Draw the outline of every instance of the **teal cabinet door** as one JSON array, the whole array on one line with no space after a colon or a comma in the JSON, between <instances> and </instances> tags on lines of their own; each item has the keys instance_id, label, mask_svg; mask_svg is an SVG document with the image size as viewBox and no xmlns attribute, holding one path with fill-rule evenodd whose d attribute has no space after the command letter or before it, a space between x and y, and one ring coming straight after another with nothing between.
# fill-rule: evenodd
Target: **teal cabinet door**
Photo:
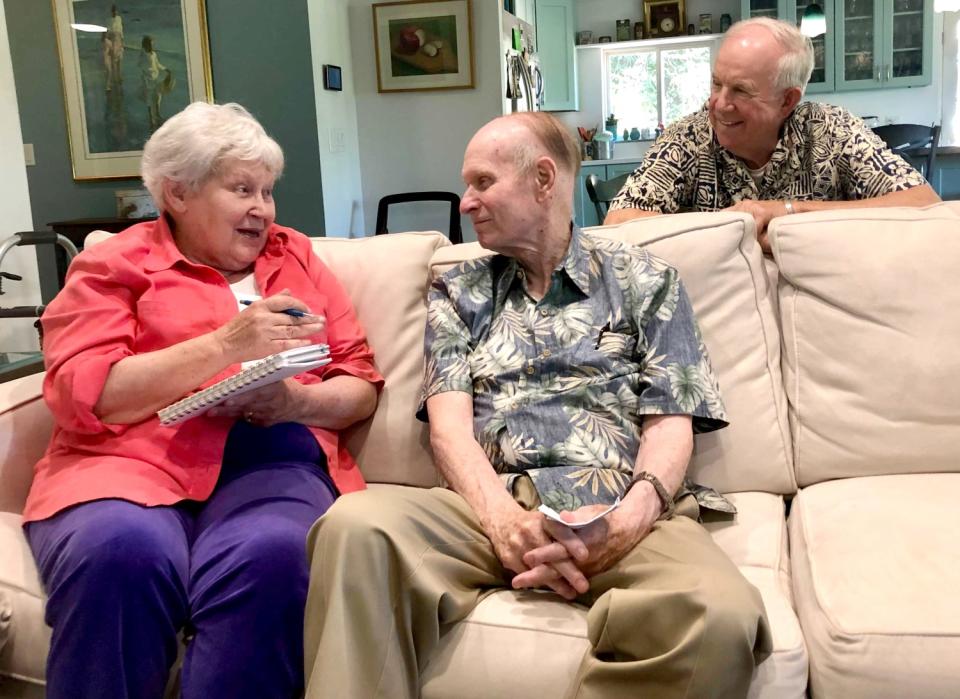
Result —
<instances>
[{"instance_id":1,"label":"teal cabinet door","mask_svg":"<svg viewBox=\"0 0 960 699\"><path fill-rule=\"evenodd\" d=\"M582 166L576 182L574 201L574 220L578 226L583 227L601 225L596 212L596 208L590 200L585 187L585 180L591 174L595 174L602 182L625 173L631 173L640 165L640 161L632 161L607 165L586 165Z\"/></svg>"},{"instance_id":2,"label":"teal cabinet door","mask_svg":"<svg viewBox=\"0 0 960 699\"><path fill-rule=\"evenodd\" d=\"M622 163L612 164L607 166L606 179L611 179L625 173L631 173L640 165L640 161L633 161Z\"/></svg>"},{"instance_id":3,"label":"teal cabinet door","mask_svg":"<svg viewBox=\"0 0 960 699\"><path fill-rule=\"evenodd\" d=\"M887 19L884 37L884 61L883 78L885 87L907 87L927 85L931 83L932 77L931 64L932 46L933 0L884 0L884 15Z\"/></svg>"},{"instance_id":4,"label":"teal cabinet door","mask_svg":"<svg viewBox=\"0 0 960 699\"><path fill-rule=\"evenodd\" d=\"M835 88L835 55L836 15L835 0L792 0L788 5L785 18L799 26L808 5L818 3L824 13L826 21L826 33L811 39L814 51L814 68L806 90L808 94L816 93L833 92Z\"/></svg>"},{"instance_id":5,"label":"teal cabinet door","mask_svg":"<svg viewBox=\"0 0 960 699\"><path fill-rule=\"evenodd\" d=\"M933 21L933 0L838 0L836 11L837 38L835 48L837 68L836 90L881 89L929 85L932 79Z\"/></svg>"},{"instance_id":6,"label":"teal cabinet door","mask_svg":"<svg viewBox=\"0 0 960 699\"><path fill-rule=\"evenodd\" d=\"M881 89L883 74L883 0L839 0L836 12L837 36L835 47L837 68L836 90Z\"/></svg>"},{"instance_id":7,"label":"teal cabinet door","mask_svg":"<svg viewBox=\"0 0 960 699\"><path fill-rule=\"evenodd\" d=\"M815 64L806 92L811 93L833 92L835 83L835 70L834 66L835 56L834 27L835 17L834 0L741 0L741 18L764 17L786 20L799 26L807 6L816 2L825 13L827 29L826 34L811 39L814 48Z\"/></svg>"},{"instance_id":8,"label":"teal cabinet door","mask_svg":"<svg viewBox=\"0 0 960 699\"><path fill-rule=\"evenodd\" d=\"M747 19L757 17L768 17L774 19L785 18L787 15L788 0L741 0L741 19Z\"/></svg>"},{"instance_id":9,"label":"teal cabinet door","mask_svg":"<svg viewBox=\"0 0 960 699\"><path fill-rule=\"evenodd\" d=\"M575 13L573 0L535 0L537 50L544 82L544 97L542 107L543 111L568 111L578 109L575 39Z\"/></svg>"},{"instance_id":10,"label":"teal cabinet door","mask_svg":"<svg viewBox=\"0 0 960 699\"><path fill-rule=\"evenodd\" d=\"M606 179L606 165L587 165L581 167L577 180L574 195L574 221L580 228L600 225L594 205L590 200L585 187L585 179L592 173L602 180Z\"/></svg>"}]
</instances>

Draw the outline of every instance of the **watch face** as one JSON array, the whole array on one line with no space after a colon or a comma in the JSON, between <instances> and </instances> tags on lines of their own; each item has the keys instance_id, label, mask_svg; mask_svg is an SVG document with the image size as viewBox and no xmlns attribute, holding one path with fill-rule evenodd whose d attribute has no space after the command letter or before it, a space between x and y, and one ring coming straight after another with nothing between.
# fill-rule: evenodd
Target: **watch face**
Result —
<instances>
[{"instance_id":1,"label":"watch face","mask_svg":"<svg viewBox=\"0 0 960 699\"><path fill-rule=\"evenodd\" d=\"M660 30L664 33L670 33L675 29L676 25L675 20L670 17L663 17L660 22Z\"/></svg>"}]
</instances>

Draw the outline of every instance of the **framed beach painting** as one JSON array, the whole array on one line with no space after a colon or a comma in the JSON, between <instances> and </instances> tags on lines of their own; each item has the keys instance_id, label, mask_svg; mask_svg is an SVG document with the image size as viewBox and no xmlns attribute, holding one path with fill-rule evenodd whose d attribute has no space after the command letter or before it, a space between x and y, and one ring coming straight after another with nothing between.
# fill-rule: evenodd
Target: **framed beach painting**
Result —
<instances>
[{"instance_id":1,"label":"framed beach painting","mask_svg":"<svg viewBox=\"0 0 960 699\"><path fill-rule=\"evenodd\" d=\"M415 0L415 1L377 3L373 5L373 16L378 88L378 92L397 92L419 90L461 89L474 87L474 66L471 19L471 0Z\"/></svg>"},{"instance_id":2,"label":"framed beach painting","mask_svg":"<svg viewBox=\"0 0 960 699\"><path fill-rule=\"evenodd\" d=\"M204 0L53 0L54 20L63 82L68 136L75 180L87 180L138 177L143 144L167 117L178 112L194 100L212 101L212 85Z\"/></svg>"}]
</instances>

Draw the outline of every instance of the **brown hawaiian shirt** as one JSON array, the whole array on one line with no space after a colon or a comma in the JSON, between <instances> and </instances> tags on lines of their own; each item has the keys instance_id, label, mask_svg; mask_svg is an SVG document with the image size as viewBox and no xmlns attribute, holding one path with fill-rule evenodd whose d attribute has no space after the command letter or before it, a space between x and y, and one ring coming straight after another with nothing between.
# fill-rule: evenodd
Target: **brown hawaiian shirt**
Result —
<instances>
[{"instance_id":1,"label":"brown hawaiian shirt","mask_svg":"<svg viewBox=\"0 0 960 699\"><path fill-rule=\"evenodd\" d=\"M833 201L867 199L925 184L924 178L902 158L894 154L860 119L841 107L807 102L799 105L784 122L780 139L759 184L754 181L745 163L718 144L709 121L706 108L671 125L652 147L611 204L610 209L633 208L669 213L691 210L710 211L722 209L742 200L779 200L784 199Z\"/></svg>"}]
</instances>

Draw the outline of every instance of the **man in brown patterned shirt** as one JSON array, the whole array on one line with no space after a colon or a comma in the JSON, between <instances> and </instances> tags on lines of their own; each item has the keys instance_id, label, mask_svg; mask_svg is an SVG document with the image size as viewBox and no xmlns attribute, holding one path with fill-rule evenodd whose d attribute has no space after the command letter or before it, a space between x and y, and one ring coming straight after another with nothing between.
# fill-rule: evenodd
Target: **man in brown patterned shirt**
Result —
<instances>
[{"instance_id":1,"label":"man in brown patterned shirt","mask_svg":"<svg viewBox=\"0 0 960 699\"><path fill-rule=\"evenodd\" d=\"M604 224L618 223L638 217L689 210L708 211L724 209L747 212L755 218L760 242L767 252L766 227L772 218L788 214L834 208L890 206L925 206L941 200L916 170L891 151L861 120L840 107L816 103L799 104L814 63L812 45L791 23L765 18L755 18L734 24L725 37L714 64L711 93L706 108L671 125L650 150L612 203Z\"/></svg>"}]
</instances>

